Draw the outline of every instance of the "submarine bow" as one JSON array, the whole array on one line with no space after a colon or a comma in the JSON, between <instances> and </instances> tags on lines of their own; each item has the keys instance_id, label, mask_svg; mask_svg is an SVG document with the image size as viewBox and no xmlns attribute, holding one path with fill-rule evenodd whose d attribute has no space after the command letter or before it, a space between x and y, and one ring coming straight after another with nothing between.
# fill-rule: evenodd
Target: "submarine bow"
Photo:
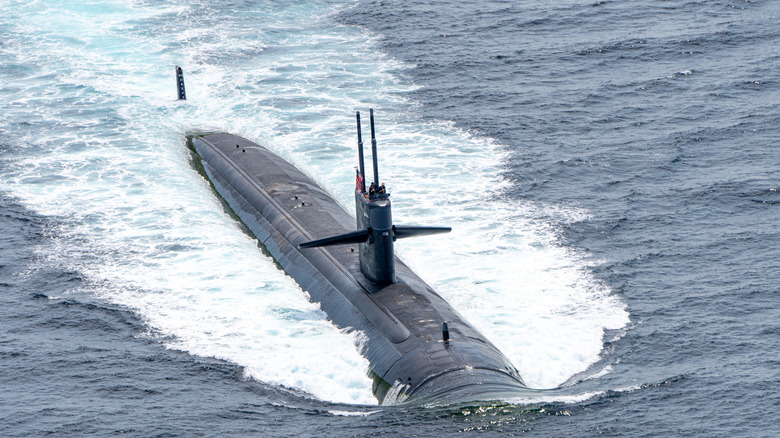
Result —
<instances>
[{"instance_id":1,"label":"submarine bow","mask_svg":"<svg viewBox=\"0 0 780 438\"><path fill-rule=\"evenodd\" d=\"M393 243L395 239L446 232L450 228L393 225L390 199L379 179L372 110L371 122L374 180L369 190L365 188L362 144L358 112L359 158L355 192L356 218L350 215L309 177L267 149L241 137L222 133L190 136L189 143L204 171L218 193L276 261L319 305L339 328L363 331L366 339L362 353L369 361L374 393L380 403L389 404L417 400L485 400L516 396L527 389L518 371L500 351L394 254Z\"/></svg>"}]
</instances>

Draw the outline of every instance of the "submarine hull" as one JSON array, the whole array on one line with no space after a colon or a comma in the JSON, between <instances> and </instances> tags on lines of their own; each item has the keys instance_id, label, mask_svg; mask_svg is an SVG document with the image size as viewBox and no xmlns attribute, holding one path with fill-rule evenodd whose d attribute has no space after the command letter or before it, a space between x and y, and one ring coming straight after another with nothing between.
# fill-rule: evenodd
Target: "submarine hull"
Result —
<instances>
[{"instance_id":1,"label":"submarine hull","mask_svg":"<svg viewBox=\"0 0 780 438\"><path fill-rule=\"evenodd\" d=\"M209 134L189 137L190 145L215 189L281 267L318 303L334 324L341 328L363 331L366 340L362 353L369 361L374 393L380 403L389 404L417 400L471 401L496 399L514 395L528 390L516 369L502 353L399 259L395 258L394 284L382 285L368 280L361 272L358 244L299 249L301 243L355 231L356 220L310 178L270 151L248 140L229 134ZM357 192L356 200L363 195Z\"/></svg>"}]
</instances>

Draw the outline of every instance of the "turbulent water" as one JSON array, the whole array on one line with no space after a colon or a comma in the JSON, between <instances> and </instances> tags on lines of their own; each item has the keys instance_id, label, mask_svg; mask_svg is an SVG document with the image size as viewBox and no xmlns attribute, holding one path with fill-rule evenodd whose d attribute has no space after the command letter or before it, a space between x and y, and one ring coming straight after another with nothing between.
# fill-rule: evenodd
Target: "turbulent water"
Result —
<instances>
[{"instance_id":1,"label":"turbulent water","mask_svg":"<svg viewBox=\"0 0 780 438\"><path fill-rule=\"evenodd\" d=\"M780 136L780 3L768 1L565 2L543 3L402 0L386 1L16 1L0 3L0 418L1 435L276 436L453 435L464 432L492 435L776 436L780 391L780 277L778 273ZM267 146L312 176L349 210L355 161L354 111L376 110L381 173L393 195L397 222L453 226L452 234L398 243L397 253L511 359L531 387L556 389L544 395L465 406L378 406L372 395L359 333L341 331L229 216L205 180L194 170L184 139L189 132L232 132ZM173 71L180 64L186 75L188 101L177 101Z\"/></svg>"}]
</instances>

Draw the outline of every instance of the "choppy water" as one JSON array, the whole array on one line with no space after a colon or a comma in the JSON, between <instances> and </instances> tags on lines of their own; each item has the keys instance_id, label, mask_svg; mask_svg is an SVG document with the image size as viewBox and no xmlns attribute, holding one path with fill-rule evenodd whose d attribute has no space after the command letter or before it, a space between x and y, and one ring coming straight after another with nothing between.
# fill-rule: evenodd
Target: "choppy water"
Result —
<instances>
[{"instance_id":1,"label":"choppy water","mask_svg":"<svg viewBox=\"0 0 780 438\"><path fill-rule=\"evenodd\" d=\"M554 5L461 1L346 2L309 0L291 5L281 2L7 2L0 6L0 242L0 371L0 432L5 435L62 434L341 436L479 433L510 435L775 435L780 357L777 257L778 189L778 61L780 4L769 2L558 2ZM353 112L376 108L382 173L394 195L397 221L452 225L454 233L398 245L399 254L511 358L530 386L561 389L545 399L509 400L477 406L379 407L371 395L365 360L357 352L360 335L339 332L289 277L285 276L224 211L204 180L191 167L183 136L199 129L231 132L267 145L314 177L349 209L354 156ZM175 101L173 66L186 70L188 102Z\"/></svg>"}]
</instances>

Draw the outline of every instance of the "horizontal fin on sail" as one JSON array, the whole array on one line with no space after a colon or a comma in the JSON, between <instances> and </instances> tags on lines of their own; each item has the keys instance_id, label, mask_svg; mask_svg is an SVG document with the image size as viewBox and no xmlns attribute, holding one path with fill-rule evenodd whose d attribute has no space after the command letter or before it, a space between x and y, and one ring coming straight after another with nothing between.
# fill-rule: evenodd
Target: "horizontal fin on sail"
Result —
<instances>
[{"instance_id":1,"label":"horizontal fin on sail","mask_svg":"<svg viewBox=\"0 0 780 438\"><path fill-rule=\"evenodd\" d=\"M419 226L397 226L393 225L394 234L394 238L402 238L438 234L451 232L452 228L450 227L441 227Z\"/></svg>"},{"instance_id":2,"label":"horizontal fin on sail","mask_svg":"<svg viewBox=\"0 0 780 438\"><path fill-rule=\"evenodd\" d=\"M346 244L365 243L369 238L370 232L367 228L363 230L360 230L337 235L320 239L310 241L299 244L297 248L309 248Z\"/></svg>"},{"instance_id":3,"label":"horizontal fin on sail","mask_svg":"<svg viewBox=\"0 0 780 438\"><path fill-rule=\"evenodd\" d=\"M371 233L371 229L364 229L310 241L302 243L298 245L298 249L348 244L364 243L369 241ZM397 226L393 225L393 239L421 236L445 233L451 232L451 227L410 226Z\"/></svg>"}]
</instances>

